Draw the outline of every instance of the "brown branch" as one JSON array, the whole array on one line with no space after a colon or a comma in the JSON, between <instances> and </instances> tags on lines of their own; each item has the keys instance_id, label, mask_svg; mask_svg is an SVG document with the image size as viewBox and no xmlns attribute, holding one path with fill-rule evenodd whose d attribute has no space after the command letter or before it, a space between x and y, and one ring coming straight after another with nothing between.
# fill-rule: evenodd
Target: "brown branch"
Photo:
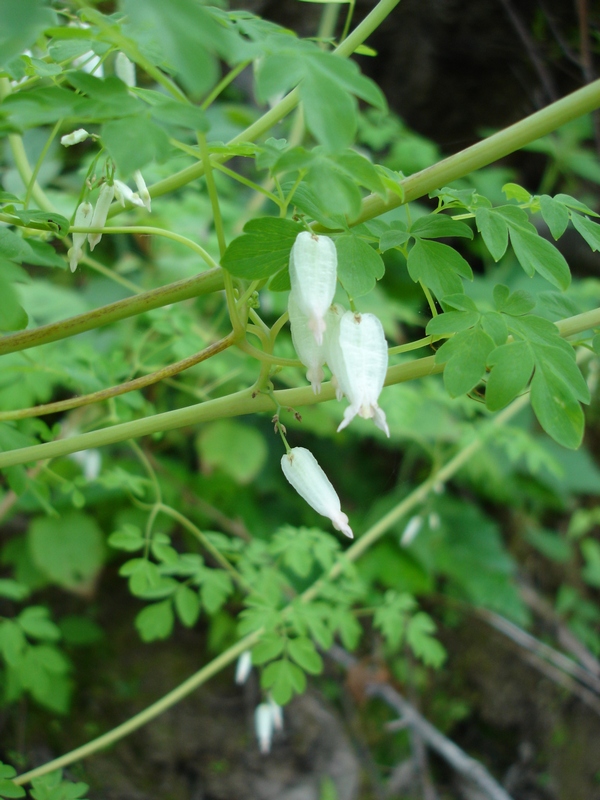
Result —
<instances>
[{"instance_id":1,"label":"brown branch","mask_svg":"<svg viewBox=\"0 0 600 800\"><path fill-rule=\"evenodd\" d=\"M133 391L141 389L177 374L221 352L231 346L235 340L234 333L230 334L197 353L144 376L92 393L54 402L17 410L5 412L0 412L0 421L16 420L61 412L103 401Z\"/></svg>"},{"instance_id":2,"label":"brown branch","mask_svg":"<svg viewBox=\"0 0 600 800\"><path fill-rule=\"evenodd\" d=\"M475 784L493 800L513 800L510 796L490 774L481 763L472 758L422 716L402 695L386 682L368 684L367 691L369 695L379 697L404 718L410 727L416 730L428 747L436 752L459 773ZM357 659L336 644L326 652L334 661L349 669L357 664Z\"/></svg>"}]
</instances>

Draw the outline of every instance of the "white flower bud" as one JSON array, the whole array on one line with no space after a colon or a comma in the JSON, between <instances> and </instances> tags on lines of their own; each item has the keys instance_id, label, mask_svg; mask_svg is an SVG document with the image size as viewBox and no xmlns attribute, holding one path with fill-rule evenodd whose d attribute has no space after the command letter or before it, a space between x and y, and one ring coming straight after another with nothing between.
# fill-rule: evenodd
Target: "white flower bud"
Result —
<instances>
[{"instance_id":1,"label":"white flower bud","mask_svg":"<svg viewBox=\"0 0 600 800\"><path fill-rule=\"evenodd\" d=\"M61 145L68 147L79 143L86 140L90 136L89 132L82 128L80 128L68 134L62 136L60 140Z\"/></svg>"},{"instance_id":2,"label":"white flower bud","mask_svg":"<svg viewBox=\"0 0 600 800\"><path fill-rule=\"evenodd\" d=\"M72 453L69 457L81 467L85 478L89 481L95 480L100 474L102 462L102 458L99 450L95 449L89 449Z\"/></svg>"},{"instance_id":3,"label":"white flower bud","mask_svg":"<svg viewBox=\"0 0 600 800\"><path fill-rule=\"evenodd\" d=\"M107 219L109 209L115 194L115 189L113 184L104 183L101 188L99 195L93 214L90 227L104 227ZM92 251L102 238L102 233L95 233L93 234L88 234L88 241Z\"/></svg>"},{"instance_id":4,"label":"white flower bud","mask_svg":"<svg viewBox=\"0 0 600 800\"><path fill-rule=\"evenodd\" d=\"M315 394L319 394L324 376L323 365L327 362L328 355L329 339L338 335L339 323L344 312L344 308L338 304L332 305L325 315L326 331L322 345L317 344L313 334L309 327L309 318L300 310L294 290L289 294L288 309L292 339L293 345L300 360L307 368L306 374Z\"/></svg>"},{"instance_id":5,"label":"white flower bud","mask_svg":"<svg viewBox=\"0 0 600 800\"><path fill-rule=\"evenodd\" d=\"M271 711L274 729L278 731L283 730L283 712L282 707L277 704L269 694L268 701Z\"/></svg>"},{"instance_id":6,"label":"white flower bud","mask_svg":"<svg viewBox=\"0 0 600 800\"><path fill-rule=\"evenodd\" d=\"M252 659L250 650L243 651L237 661L235 676L235 683L240 685L245 683L252 669Z\"/></svg>"},{"instance_id":7,"label":"white flower bud","mask_svg":"<svg viewBox=\"0 0 600 800\"><path fill-rule=\"evenodd\" d=\"M265 703L261 703L255 710L254 720L255 724L255 730L261 754L266 754L270 752L274 726L272 710L269 704Z\"/></svg>"},{"instance_id":8,"label":"white flower bud","mask_svg":"<svg viewBox=\"0 0 600 800\"><path fill-rule=\"evenodd\" d=\"M124 82L129 87L136 87L136 70L135 65L123 52L119 52L115 59L115 72L118 78Z\"/></svg>"},{"instance_id":9,"label":"white flower bud","mask_svg":"<svg viewBox=\"0 0 600 800\"><path fill-rule=\"evenodd\" d=\"M302 232L297 237L291 250L289 267L291 286L300 310L308 319L308 326L320 346L323 342L323 335L326 329L325 316L332 302L335 293L337 276L337 254L334 243L329 237L316 235L309 232Z\"/></svg>"},{"instance_id":10,"label":"white flower bud","mask_svg":"<svg viewBox=\"0 0 600 800\"><path fill-rule=\"evenodd\" d=\"M136 206L143 207L145 204L138 194L133 192L133 190L123 182L119 180L115 180L114 183L115 195L115 199L121 202L121 204L124 208L126 201Z\"/></svg>"},{"instance_id":11,"label":"white flower bud","mask_svg":"<svg viewBox=\"0 0 600 800\"><path fill-rule=\"evenodd\" d=\"M281 458L282 469L287 480L306 502L315 510L332 521L334 528L344 533L348 538L353 538L353 533L348 523L348 516L341 511L340 500L331 483L311 452L304 447L294 447Z\"/></svg>"},{"instance_id":12,"label":"white flower bud","mask_svg":"<svg viewBox=\"0 0 600 800\"><path fill-rule=\"evenodd\" d=\"M70 268L71 272L75 271L79 261L83 255L83 249L87 235L84 233L74 233L72 237L73 245L68 251ZM79 205L76 211L74 222L74 227L84 227L90 224L90 219L93 212L93 208L92 204L88 202L84 202Z\"/></svg>"},{"instance_id":13,"label":"white flower bud","mask_svg":"<svg viewBox=\"0 0 600 800\"><path fill-rule=\"evenodd\" d=\"M151 197L144 179L140 171L141 170L136 170L133 175L133 177L137 187L139 196L146 207L151 212Z\"/></svg>"},{"instance_id":14,"label":"white flower bud","mask_svg":"<svg viewBox=\"0 0 600 800\"><path fill-rule=\"evenodd\" d=\"M423 521L422 517L417 515L410 518L400 538L400 545L403 547L408 547L416 537L421 529L423 524Z\"/></svg>"},{"instance_id":15,"label":"white flower bud","mask_svg":"<svg viewBox=\"0 0 600 800\"><path fill-rule=\"evenodd\" d=\"M329 347L327 362L336 380L336 386L351 404L344 412L344 418L337 431L344 429L357 414L364 418L372 418L379 429L390 435L385 415L377 402L385 380L388 362L388 352L387 345L381 321L372 313L357 314L350 311L345 313L340 322L339 337L333 337Z\"/></svg>"}]
</instances>

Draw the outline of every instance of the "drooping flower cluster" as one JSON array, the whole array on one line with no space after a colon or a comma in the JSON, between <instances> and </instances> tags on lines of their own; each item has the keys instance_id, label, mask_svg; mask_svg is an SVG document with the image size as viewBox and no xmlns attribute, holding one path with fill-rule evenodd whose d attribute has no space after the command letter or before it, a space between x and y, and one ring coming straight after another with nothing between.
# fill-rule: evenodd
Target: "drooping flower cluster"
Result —
<instances>
[{"instance_id":1,"label":"drooping flower cluster","mask_svg":"<svg viewBox=\"0 0 600 800\"><path fill-rule=\"evenodd\" d=\"M388 362L387 344L382 325L376 315L345 310L343 306L333 303L337 279L337 251L330 237L303 232L298 235L290 253L290 274L291 288L288 307L292 339L298 357L307 368L307 377L316 395L321 391L325 364L330 369L338 401L345 397L349 402L337 431L344 429L356 415L369 419L389 437L389 430L384 412L377 403L384 383ZM340 501L332 485L313 455L306 448L294 447L282 457L281 464L285 477L307 503L319 513L330 518L336 529L353 538L347 515L341 511Z\"/></svg>"},{"instance_id":2,"label":"drooping flower cluster","mask_svg":"<svg viewBox=\"0 0 600 800\"><path fill-rule=\"evenodd\" d=\"M337 281L337 255L334 243L329 237L303 232L298 235L290 255L290 271L291 289L288 308L293 343L299 358L307 368L307 377L315 393L319 393L324 375L323 365L327 365L332 373L338 399L345 396L350 404L338 429L344 429L356 415L373 419L375 424L389 436L389 430L384 412L379 408L378 399L384 383L388 361L387 344L381 323L375 314L346 311L340 304L332 305Z\"/></svg>"}]
</instances>

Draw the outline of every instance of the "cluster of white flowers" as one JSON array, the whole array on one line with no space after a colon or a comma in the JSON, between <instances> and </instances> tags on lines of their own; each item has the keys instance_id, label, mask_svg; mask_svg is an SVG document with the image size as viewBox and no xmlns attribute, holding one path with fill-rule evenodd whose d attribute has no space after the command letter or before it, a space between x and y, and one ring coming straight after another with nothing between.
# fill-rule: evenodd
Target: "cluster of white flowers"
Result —
<instances>
[{"instance_id":1,"label":"cluster of white flowers","mask_svg":"<svg viewBox=\"0 0 600 800\"><path fill-rule=\"evenodd\" d=\"M136 206L145 207L151 211L151 198L142 174L138 169L134 174L134 178L138 191L135 192L123 182L116 179L111 183L102 184L95 207L87 201L80 204L75 212L74 227L84 227L101 228L105 226L111 204L115 197L124 206L126 201ZM102 238L102 233L73 233L73 244L68 253L71 272L75 271L79 262L83 255L83 249L87 239L91 252ZM81 129L62 138L69 140L64 146L72 145L71 136L81 141L86 137L78 138L83 133L88 133Z\"/></svg>"},{"instance_id":2,"label":"cluster of white flowers","mask_svg":"<svg viewBox=\"0 0 600 800\"><path fill-rule=\"evenodd\" d=\"M290 273L291 289L288 308L293 343L300 360L307 368L307 377L315 394L319 393L324 375L323 365L327 365L332 374L338 400L345 397L349 402L337 431L344 429L356 415L369 419L389 437L389 430L384 411L377 405L388 367L388 347L380 320L372 313L360 314L333 303L337 280L337 254L334 242L329 237L303 232L298 235L290 253ZM353 538L347 515L342 512L339 499L332 485L313 455L306 448L294 447L282 457L281 464L285 477L301 496L319 513L330 518L336 529Z\"/></svg>"},{"instance_id":3,"label":"cluster of white flowers","mask_svg":"<svg viewBox=\"0 0 600 800\"><path fill-rule=\"evenodd\" d=\"M254 715L255 731L261 754L266 754L270 752L274 731L279 731L283 729L283 710L269 694L266 700L257 706ZM246 650L239 657L236 668L235 681L238 685L245 683L252 669L252 658L250 650Z\"/></svg>"}]
</instances>

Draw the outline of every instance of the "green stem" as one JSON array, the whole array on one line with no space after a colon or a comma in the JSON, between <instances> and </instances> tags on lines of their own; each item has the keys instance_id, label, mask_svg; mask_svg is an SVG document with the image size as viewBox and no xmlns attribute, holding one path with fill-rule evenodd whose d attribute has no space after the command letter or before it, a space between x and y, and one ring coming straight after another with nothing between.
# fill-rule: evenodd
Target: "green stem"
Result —
<instances>
[{"instance_id":1,"label":"green stem","mask_svg":"<svg viewBox=\"0 0 600 800\"><path fill-rule=\"evenodd\" d=\"M210 541L200 529L189 519L175 509L162 503L158 504L158 510L180 523L185 528L200 542L202 546L215 560L221 567L229 573L240 588L249 591L248 585L245 579Z\"/></svg>"},{"instance_id":2,"label":"green stem","mask_svg":"<svg viewBox=\"0 0 600 800\"><path fill-rule=\"evenodd\" d=\"M69 229L69 233L91 233L114 234L132 234L161 236L175 241L182 244L197 253L211 269L218 268L218 264L207 251L194 241L186 237L166 229L149 226L114 226L98 228L86 227L78 227L74 226Z\"/></svg>"},{"instance_id":3,"label":"green stem","mask_svg":"<svg viewBox=\"0 0 600 800\"><path fill-rule=\"evenodd\" d=\"M38 174L49 149L57 134L61 126L63 119L57 121L50 134L40 154L33 170L29 181L27 185L27 189L24 202L24 209L27 209L31 200L33 192L35 188Z\"/></svg>"},{"instance_id":4,"label":"green stem","mask_svg":"<svg viewBox=\"0 0 600 800\"><path fill-rule=\"evenodd\" d=\"M28 783L33 779L83 759L98 751L108 747L149 722L179 702L231 663L245 651L250 649L258 642L263 631L259 630L247 636L229 648L173 690L153 704L122 724L82 746L64 755L13 779L16 786Z\"/></svg>"},{"instance_id":5,"label":"green stem","mask_svg":"<svg viewBox=\"0 0 600 800\"><path fill-rule=\"evenodd\" d=\"M0 468L67 455L80 450L108 445L138 437L220 419L268 411L272 409L272 399L261 393L254 393L250 388L236 393L181 409L174 410L63 439L0 453ZM429 356L415 361L389 367L384 385L390 385L442 372L445 365L435 363L435 356ZM323 384L319 395L315 395L310 386L276 391L274 395L276 402L283 407L300 407L304 405L312 405L333 399L336 394L331 382ZM600 308L563 321L558 327L562 335L573 335L600 325Z\"/></svg>"},{"instance_id":6,"label":"green stem","mask_svg":"<svg viewBox=\"0 0 600 800\"><path fill-rule=\"evenodd\" d=\"M218 268L143 293L61 321L0 337L0 355L22 350L66 338L87 331L167 305L214 292L223 290L223 271Z\"/></svg>"},{"instance_id":7,"label":"green stem","mask_svg":"<svg viewBox=\"0 0 600 800\"><path fill-rule=\"evenodd\" d=\"M403 204L413 201L470 173L486 166L544 136L563 125L600 107L600 80L597 80L501 131L401 181L403 195L399 196L390 192L385 200L374 193L363 200L361 212L351 224L356 225L369 220ZM331 230L317 223L312 230L319 232Z\"/></svg>"},{"instance_id":8,"label":"green stem","mask_svg":"<svg viewBox=\"0 0 600 800\"><path fill-rule=\"evenodd\" d=\"M177 703L236 659L243 652L252 648L259 641L265 629L259 629L235 644L162 698L121 725L86 744L48 763L15 778L14 783L21 786L34 778L71 764L107 747L141 727ZM337 578L344 570L347 564L356 560L395 523L423 501L434 486L451 478L474 454L485 442L490 432L511 418L527 404L528 396L522 396L502 412L483 430L479 436L449 461L443 467L380 519L355 542L332 567L327 575L319 579L302 594L300 599L304 604L312 601L320 592L325 584ZM283 613L288 614L293 606L287 606Z\"/></svg>"},{"instance_id":9,"label":"green stem","mask_svg":"<svg viewBox=\"0 0 600 800\"><path fill-rule=\"evenodd\" d=\"M206 110L229 84L248 66L252 63L250 60L242 62L232 69L221 80L214 88L200 106L202 110Z\"/></svg>"}]
</instances>

